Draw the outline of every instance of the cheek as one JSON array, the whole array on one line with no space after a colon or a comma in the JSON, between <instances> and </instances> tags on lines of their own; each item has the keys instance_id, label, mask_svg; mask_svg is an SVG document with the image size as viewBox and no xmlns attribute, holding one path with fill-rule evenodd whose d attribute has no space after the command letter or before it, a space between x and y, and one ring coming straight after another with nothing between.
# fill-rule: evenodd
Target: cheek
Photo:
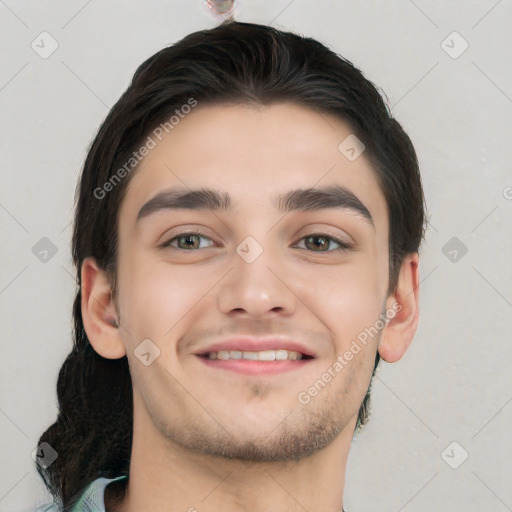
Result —
<instances>
[{"instance_id":1,"label":"cheek","mask_svg":"<svg viewBox=\"0 0 512 512\"><path fill-rule=\"evenodd\" d=\"M340 268L336 276L330 274L329 278L318 280L314 292L313 303L317 304L316 309L317 313L335 333L338 340L337 352L343 349L366 328L373 326L381 314L384 297L381 275L378 266L374 263L370 264L362 259L356 264Z\"/></svg>"},{"instance_id":2,"label":"cheek","mask_svg":"<svg viewBox=\"0 0 512 512\"><path fill-rule=\"evenodd\" d=\"M152 260L134 255L125 259L125 265L119 269L120 310L123 325L130 334L133 343L140 343L141 339L149 338L162 348L166 344L162 342L170 337L174 328L179 329L179 322L195 309L203 306L208 288L204 282L196 282L194 273L177 267L172 269L168 263Z\"/></svg>"}]
</instances>

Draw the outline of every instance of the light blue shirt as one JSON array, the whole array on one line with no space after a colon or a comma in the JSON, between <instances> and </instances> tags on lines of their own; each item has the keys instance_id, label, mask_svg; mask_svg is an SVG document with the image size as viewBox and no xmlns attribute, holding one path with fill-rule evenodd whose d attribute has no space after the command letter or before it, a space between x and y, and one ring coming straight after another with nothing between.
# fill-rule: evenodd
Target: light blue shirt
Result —
<instances>
[{"instance_id":1,"label":"light blue shirt","mask_svg":"<svg viewBox=\"0 0 512 512\"><path fill-rule=\"evenodd\" d=\"M102 477L97 479L90 483L80 497L78 501L72 509L71 512L105 512L104 495L106 486L110 483L128 477L125 475L110 479ZM62 512L55 503L43 505L34 512Z\"/></svg>"}]
</instances>

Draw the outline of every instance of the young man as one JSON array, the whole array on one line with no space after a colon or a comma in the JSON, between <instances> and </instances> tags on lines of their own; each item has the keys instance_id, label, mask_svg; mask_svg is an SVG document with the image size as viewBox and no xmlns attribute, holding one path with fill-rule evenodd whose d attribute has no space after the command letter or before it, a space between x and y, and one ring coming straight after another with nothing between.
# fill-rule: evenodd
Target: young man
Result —
<instances>
[{"instance_id":1,"label":"young man","mask_svg":"<svg viewBox=\"0 0 512 512\"><path fill-rule=\"evenodd\" d=\"M371 379L380 357L391 363L402 357L416 331L418 320L418 251L424 231L423 194L416 156L410 140L390 114L376 89L355 67L316 41L265 26L228 21L216 28L195 33L148 59L136 72L132 84L109 113L90 148L79 184L73 243L79 288L74 306L75 344L58 377L59 418L40 439L58 453L58 458L39 471L55 497L55 510L126 512L220 511L341 512L347 458L354 430L366 421Z\"/></svg>"}]
</instances>

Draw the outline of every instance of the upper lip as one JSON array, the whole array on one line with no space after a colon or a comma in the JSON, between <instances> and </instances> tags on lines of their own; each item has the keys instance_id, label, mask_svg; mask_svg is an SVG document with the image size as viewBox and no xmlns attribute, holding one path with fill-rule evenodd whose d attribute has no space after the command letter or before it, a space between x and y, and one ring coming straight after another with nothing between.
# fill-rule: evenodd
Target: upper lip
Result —
<instances>
[{"instance_id":1,"label":"upper lip","mask_svg":"<svg viewBox=\"0 0 512 512\"><path fill-rule=\"evenodd\" d=\"M243 336L231 338L215 343L196 353L198 355L225 350L256 351L271 350L284 350L295 351L307 356L315 357L314 352L303 344L289 338L276 337L268 338L258 338Z\"/></svg>"}]
</instances>

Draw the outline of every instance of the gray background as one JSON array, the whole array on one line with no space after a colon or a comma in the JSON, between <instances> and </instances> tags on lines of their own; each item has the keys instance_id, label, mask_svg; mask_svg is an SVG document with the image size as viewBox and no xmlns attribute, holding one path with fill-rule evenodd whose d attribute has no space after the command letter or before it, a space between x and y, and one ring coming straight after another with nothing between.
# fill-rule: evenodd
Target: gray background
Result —
<instances>
[{"instance_id":1,"label":"gray background","mask_svg":"<svg viewBox=\"0 0 512 512\"><path fill-rule=\"evenodd\" d=\"M345 498L348 512L512 511L512 446L510 428L512 418L511 337L512 288L511 267L512 178L510 152L512 134L511 1L454 1L258 1L240 0L235 11L236 20L263 23L313 36L351 60L387 94L393 112L410 135L419 155L430 218L427 240L421 252L421 319L415 340L402 360L392 365L383 363L374 384L372 421L355 437L349 459ZM56 418L56 381L59 368L71 347L71 306L75 291L74 273L69 256L74 187L88 145L101 121L127 86L137 66L155 52L195 30L214 27L220 22L201 0L171 1L26 1L0 0L1 56L0 82L1 152L0 220L3 238L0 271L0 295L2 338L0 417L1 445L0 512L29 511L50 500L31 457L40 435ZM57 51L44 59L30 45L51 49L45 30L58 42ZM44 259L37 244L45 236L58 250Z\"/></svg>"}]
</instances>

